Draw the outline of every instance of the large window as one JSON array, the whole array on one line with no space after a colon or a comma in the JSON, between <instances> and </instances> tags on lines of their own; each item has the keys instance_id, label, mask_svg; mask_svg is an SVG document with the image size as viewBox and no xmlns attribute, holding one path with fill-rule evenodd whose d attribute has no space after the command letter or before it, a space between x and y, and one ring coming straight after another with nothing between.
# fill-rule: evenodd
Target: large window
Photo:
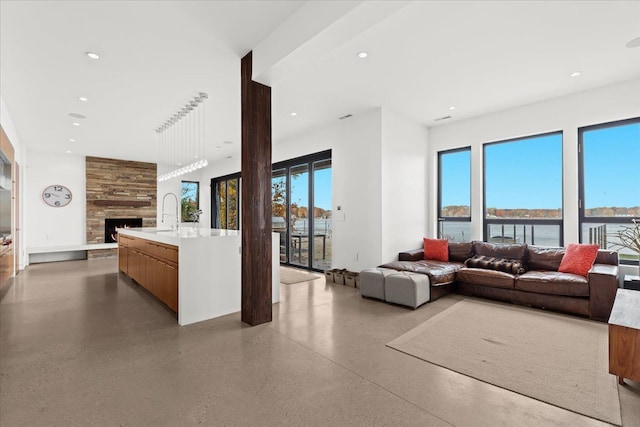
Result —
<instances>
[{"instance_id":1,"label":"large window","mask_svg":"<svg viewBox=\"0 0 640 427\"><path fill-rule=\"evenodd\" d=\"M579 195L580 231L580 240L584 243L598 244L603 248L610 248L618 251L621 263L638 263L638 254L626 248L620 248L617 233L632 224L632 218L640 219L640 118L626 120L580 128L578 132L579 138L580 191Z\"/></svg>"},{"instance_id":2,"label":"large window","mask_svg":"<svg viewBox=\"0 0 640 427\"><path fill-rule=\"evenodd\" d=\"M199 182L189 181L181 181L181 222L199 222L200 209L199 206Z\"/></svg>"},{"instance_id":3,"label":"large window","mask_svg":"<svg viewBox=\"0 0 640 427\"><path fill-rule=\"evenodd\" d=\"M471 240L471 215L470 211L471 201L471 148L467 148L438 152L439 185L438 192L438 237L460 242Z\"/></svg>"},{"instance_id":4,"label":"large window","mask_svg":"<svg viewBox=\"0 0 640 427\"><path fill-rule=\"evenodd\" d=\"M526 243L544 246L563 246L562 177L562 132L556 132L542 135L484 144L484 241L501 243Z\"/></svg>"},{"instance_id":5,"label":"large window","mask_svg":"<svg viewBox=\"0 0 640 427\"><path fill-rule=\"evenodd\" d=\"M272 231L280 234L280 262L308 269L323 270L331 267L332 241L332 192L331 150L281 162L272 165ZM212 228L239 229L240 209L241 175L238 173L212 179Z\"/></svg>"},{"instance_id":6,"label":"large window","mask_svg":"<svg viewBox=\"0 0 640 427\"><path fill-rule=\"evenodd\" d=\"M212 179L212 210L213 214L211 220L212 224L212 228L238 230L240 223L240 174L235 174L214 179Z\"/></svg>"},{"instance_id":7,"label":"large window","mask_svg":"<svg viewBox=\"0 0 640 427\"><path fill-rule=\"evenodd\" d=\"M272 174L272 231L280 233L280 255L281 263L318 270L331 268L332 240L332 190L331 151L323 152L274 164Z\"/></svg>"}]
</instances>

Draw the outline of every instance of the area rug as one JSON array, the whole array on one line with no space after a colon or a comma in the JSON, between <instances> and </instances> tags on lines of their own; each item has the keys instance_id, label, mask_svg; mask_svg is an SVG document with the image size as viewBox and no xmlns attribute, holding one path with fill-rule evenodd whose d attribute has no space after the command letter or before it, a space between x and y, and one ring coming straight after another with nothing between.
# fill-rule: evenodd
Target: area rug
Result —
<instances>
[{"instance_id":1,"label":"area rug","mask_svg":"<svg viewBox=\"0 0 640 427\"><path fill-rule=\"evenodd\" d=\"M620 405L616 377L608 373L608 324L517 306L465 299L391 342L387 346L423 360L517 393L593 418L617 425L621 424Z\"/></svg>"},{"instance_id":2,"label":"area rug","mask_svg":"<svg viewBox=\"0 0 640 427\"><path fill-rule=\"evenodd\" d=\"M311 280L319 279L321 276L311 273L305 271L288 268L280 267L280 282L283 284L288 285Z\"/></svg>"}]
</instances>

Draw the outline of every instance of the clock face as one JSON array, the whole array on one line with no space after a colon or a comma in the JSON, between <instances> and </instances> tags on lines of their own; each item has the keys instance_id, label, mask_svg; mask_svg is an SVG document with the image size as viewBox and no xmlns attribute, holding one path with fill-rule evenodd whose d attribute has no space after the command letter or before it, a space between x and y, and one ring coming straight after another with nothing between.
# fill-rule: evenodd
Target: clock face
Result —
<instances>
[{"instance_id":1,"label":"clock face","mask_svg":"<svg viewBox=\"0 0 640 427\"><path fill-rule=\"evenodd\" d=\"M52 185L43 190L42 197L44 202L53 207L63 207L67 205L71 202L72 198L72 193L67 187L59 185Z\"/></svg>"}]
</instances>

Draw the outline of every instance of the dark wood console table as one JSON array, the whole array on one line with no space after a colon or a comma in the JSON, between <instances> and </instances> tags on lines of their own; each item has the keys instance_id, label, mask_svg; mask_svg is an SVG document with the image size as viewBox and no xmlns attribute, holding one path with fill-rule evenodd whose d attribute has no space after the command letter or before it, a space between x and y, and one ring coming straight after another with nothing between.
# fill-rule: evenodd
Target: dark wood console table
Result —
<instances>
[{"instance_id":1,"label":"dark wood console table","mask_svg":"<svg viewBox=\"0 0 640 427\"><path fill-rule=\"evenodd\" d=\"M633 381L640 382L640 292L634 290L618 289L609 321L609 373L618 376L618 384L624 384L624 377Z\"/></svg>"}]
</instances>

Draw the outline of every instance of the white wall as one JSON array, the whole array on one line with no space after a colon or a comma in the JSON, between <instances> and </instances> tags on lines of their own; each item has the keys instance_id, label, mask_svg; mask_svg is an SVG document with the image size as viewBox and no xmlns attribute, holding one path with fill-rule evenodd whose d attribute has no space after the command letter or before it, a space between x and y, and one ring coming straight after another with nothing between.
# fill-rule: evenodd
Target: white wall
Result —
<instances>
[{"instance_id":1,"label":"white wall","mask_svg":"<svg viewBox=\"0 0 640 427\"><path fill-rule=\"evenodd\" d=\"M24 207L25 213L24 227L26 247L46 247L63 245L86 244L86 190L85 157L71 154L55 154L29 150L27 165L23 167L28 178L25 187ZM73 199L71 203L64 207L58 208L48 206L42 199L42 192L48 186L53 184L66 186L71 190Z\"/></svg>"},{"instance_id":2,"label":"white wall","mask_svg":"<svg viewBox=\"0 0 640 427\"><path fill-rule=\"evenodd\" d=\"M332 212L333 216L332 235L332 266L358 271L396 258L399 251L417 247L425 233L426 215L426 139L427 131L423 126L409 121L394 113L376 109L339 122L334 125L283 140L274 142L272 152L273 163L332 149ZM201 206L208 215L210 203L209 179L241 171L240 159L232 158L213 163L201 173Z\"/></svg>"},{"instance_id":3,"label":"white wall","mask_svg":"<svg viewBox=\"0 0 640 427\"><path fill-rule=\"evenodd\" d=\"M429 133L429 199L428 234L434 237L437 233L437 218L436 214L437 198L437 152L460 147L471 146L472 164L472 238L482 240L482 143L560 130L563 131L563 177L564 244L578 242L578 138L577 131L579 127L636 117L640 117L640 79L637 79L553 99L432 128ZM621 159L621 161L638 161L638 159Z\"/></svg>"},{"instance_id":4,"label":"white wall","mask_svg":"<svg viewBox=\"0 0 640 427\"><path fill-rule=\"evenodd\" d=\"M26 249L24 228L25 218L25 206L24 201L26 176L24 166L26 162L26 152L25 147L20 138L4 101L0 95L0 123L12 145L14 149L14 161L19 164L19 181L20 187L18 191L18 200L21 205L16 207L18 211L18 218L14 218L13 225L19 224L21 228L17 233L18 237L19 245L18 261L20 270L24 269L26 258ZM15 229L12 233L16 233Z\"/></svg>"},{"instance_id":5,"label":"white wall","mask_svg":"<svg viewBox=\"0 0 640 427\"><path fill-rule=\"evenodd\" d=\"M427 173L428 169L427 158L428 129L421 124L413 122L387 109L383 109L382 120L382 194L381 198L382 208L382 261L387 262L395 259L400 251L422 247L422 238L426 236L427 210Z\"/></svg>"}]
</instances>

